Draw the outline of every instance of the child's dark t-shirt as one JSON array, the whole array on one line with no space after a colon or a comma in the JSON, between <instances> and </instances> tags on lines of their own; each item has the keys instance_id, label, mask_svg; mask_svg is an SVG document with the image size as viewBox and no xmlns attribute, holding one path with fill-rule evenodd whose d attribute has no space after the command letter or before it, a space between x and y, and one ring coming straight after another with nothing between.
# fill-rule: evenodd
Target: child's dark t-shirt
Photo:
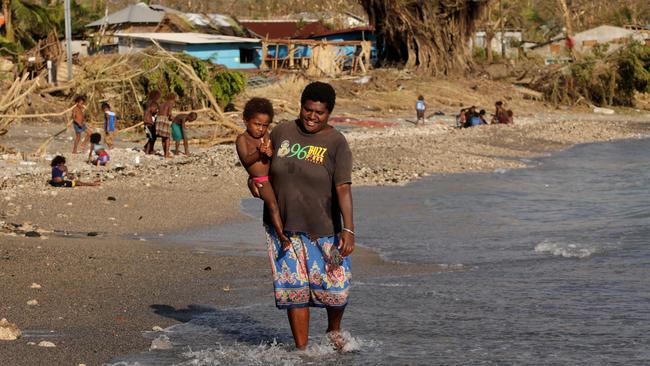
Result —
<instances>
[{"instance_id":1,"label":"child's dark t-shirt","mask_svg":"<svg viewBox=\"0 0 650 366\"><path fill-rule=\"evenodd\" d=\"M287 121L274 128L270 135L274 151L271 164L270 179L278 201L278 205L285 230L302 232L319 237L332 235L341 231L341 215L335 188L338 185L351 182L352 156L349 146L344 136L338 131L332 128L313 134L303 132L298 125L299 121ZM265 209L265 223L270 223L268 215Z\"/></svg>"}]
</instances>

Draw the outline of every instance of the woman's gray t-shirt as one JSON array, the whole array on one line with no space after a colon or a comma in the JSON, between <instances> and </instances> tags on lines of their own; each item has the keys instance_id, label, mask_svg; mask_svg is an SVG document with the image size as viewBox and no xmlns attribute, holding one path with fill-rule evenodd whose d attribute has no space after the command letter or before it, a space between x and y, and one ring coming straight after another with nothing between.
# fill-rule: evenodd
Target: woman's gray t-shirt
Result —
<instances>
[{"instance_id":1,"label":"woman's gray t-shirt","mask_svg":"<svg viewBox=\"0 0 650 366\"><path fill-rule=\"evenodd\" d=\"M326 129L314 134L303 132L298 125L299 121L286 121L275 127L270 135L274 151L271 163L270 178L278 203L281 217L286 231L296 231L319 237L333 235L341 231L341 215L335 188L339 184L351 183L352 157L348 143L343 134L333 128ZM264 223L270 223L266 209Z\"/></svg>"}]
</instances>

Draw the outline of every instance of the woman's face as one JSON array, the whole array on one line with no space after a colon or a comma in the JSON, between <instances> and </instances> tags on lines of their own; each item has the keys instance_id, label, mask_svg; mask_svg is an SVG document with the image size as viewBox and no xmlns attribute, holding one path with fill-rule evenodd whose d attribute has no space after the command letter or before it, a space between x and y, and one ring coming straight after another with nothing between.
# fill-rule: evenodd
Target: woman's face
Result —
<instances>
[{"instance_id":1,"label":"woman's face","mask_svg":"<svg viewBox=\"0 0 650 366\"><path fill-rule=\"evenodd\" d=\"M330 114L327 108L327 104L310 100L306 100L304 104L301 106L300 115L300 121L304 130L309 133L317 133L327 126L327 124Z\"/></svg>"}]
</instances>

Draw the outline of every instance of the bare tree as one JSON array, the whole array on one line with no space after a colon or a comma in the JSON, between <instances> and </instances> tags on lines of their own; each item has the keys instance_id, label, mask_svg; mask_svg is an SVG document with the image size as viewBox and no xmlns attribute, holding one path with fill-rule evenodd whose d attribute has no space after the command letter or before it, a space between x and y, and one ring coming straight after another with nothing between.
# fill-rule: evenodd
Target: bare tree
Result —
<instances>
[{"instance_id":1,"label":"bare tree","mask_svg":"<svg viewBox=\"0 0 650 366\"><path fill-rule=\"evenodd\" d=\"M471 66L471 54L467 43L474 32L476 22L482 15L488 4L488 0L433 0L429 1L407 0L359 0L368 14L371 24L375 27L379 43L381 61L385 63L393 63L435 74L447 74L459 71L467 71Z\"/></svg>"}]
</instances>

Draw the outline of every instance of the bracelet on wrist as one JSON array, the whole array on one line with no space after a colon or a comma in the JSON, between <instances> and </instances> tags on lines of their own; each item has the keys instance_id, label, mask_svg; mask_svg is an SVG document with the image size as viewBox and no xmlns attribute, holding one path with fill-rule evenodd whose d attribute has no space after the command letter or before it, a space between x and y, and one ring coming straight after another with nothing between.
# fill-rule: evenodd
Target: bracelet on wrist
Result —
<instances>
[{"instance_id":1,"label":"bracelet on wrist","mask_svg":"<svg viewBox=\"0 0 650 366\"><path fill-rule=\"evenodd\" d=\"M354 231L347 228L343 227L341 230L349 233L354 236L355 235Z\"/></svg>"}]
</instances>

